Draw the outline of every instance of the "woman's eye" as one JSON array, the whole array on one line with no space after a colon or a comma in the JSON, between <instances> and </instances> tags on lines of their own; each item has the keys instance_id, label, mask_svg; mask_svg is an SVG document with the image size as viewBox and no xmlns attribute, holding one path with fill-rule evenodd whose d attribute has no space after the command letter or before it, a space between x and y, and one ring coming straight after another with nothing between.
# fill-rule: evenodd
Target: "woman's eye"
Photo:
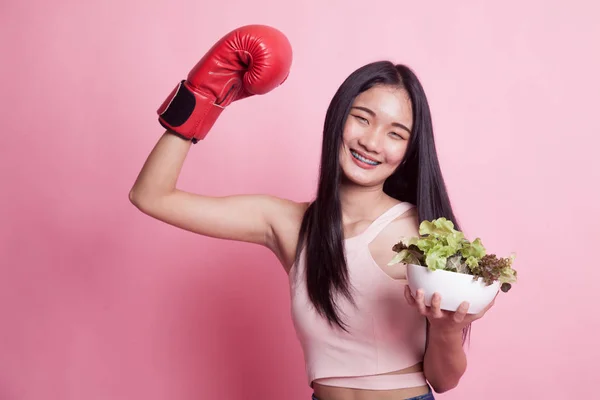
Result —
<instances>
[{"instance_id":1,"label":"woman's eye","mask_svg":"<svg viewBox=\"0 0 600 400\"><path fill-rule=\"evenodd\" d=\"M401 135L400 135L394 132L390 132L390 136L391 134L394 138L399 139L405 140L404 139Z\"/></svg>"},{"instance_id":2,"label":"woman's eye","mask_svg":"<svg viewBox=\"0 0 600 400\"><path fill-rule=\"evenodd\" d=\"M354 117L360 121L358 122L364 123L368 123L368 120L362 117L358 116L355 115Z\"/></svg>"}]
</instances>

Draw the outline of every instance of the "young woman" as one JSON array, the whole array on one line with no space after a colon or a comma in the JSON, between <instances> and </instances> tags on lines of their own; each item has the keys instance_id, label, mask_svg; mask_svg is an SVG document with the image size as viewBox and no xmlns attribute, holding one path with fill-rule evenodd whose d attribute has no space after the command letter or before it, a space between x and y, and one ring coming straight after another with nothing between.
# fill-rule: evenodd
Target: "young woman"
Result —
<instances>
[{"instance_id":1,"label":"young woman","mask_svg":"<svg viewBox=\"0 0 600 400\"><path fill-rule=\"evenodd\" d=\"M313 399L325 400L433 399L432 389L439 393L455 388L466 369L466 357L463 348L465 334L471 322L483 316L488 309L477 315L467 314L468 304L464 303L454 312L440 311L440 295L434 295L431 307L425 307L421 289L414 298L407 286L404 264L387 265L395 253L392 249L402 236L418 235L418 226L422 220L445 217L458 225L448 198L437 158L429 109L424 91L416 76L408 67L383 61L362 66L347 77L333 98L326 114L323 136L320 176L317 195L312 201L300 203L267 195L240 195L220 197L188 193L177 188L178 175L191 146L205 137L223 109L233 102L255 94L265 94L283 83L288 75L292 59L291 46L282 33L270 27L254 25L235 29L216 43L168 97L158 111L160 123L167 129L150 154L130 192L130 200L141 211L164 222L205 236L256 243L272 250L289 276L293 322L305 356L308 383L314 390Z\"/></svg>"}]
</instances>

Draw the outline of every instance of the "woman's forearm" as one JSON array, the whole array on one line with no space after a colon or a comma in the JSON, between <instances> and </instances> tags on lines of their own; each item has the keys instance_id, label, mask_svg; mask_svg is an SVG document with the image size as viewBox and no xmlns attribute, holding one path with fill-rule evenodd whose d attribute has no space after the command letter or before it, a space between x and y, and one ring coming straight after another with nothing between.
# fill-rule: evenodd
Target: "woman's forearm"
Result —
<instances>
[{"instance_id":1,"label":"woman's forearm","mask_svg":"<svg viewBox=\"0 0 600 400\"><path fill-rule=\"evenodd\" d=\"M449 331L437 330L430 325L428 336L428 343L424 358L424 371L425 375L435 392L440 393L450 390L457 386L467 367L467 359L463 348L462 335L462 331Z\"/></svg>"},{"instance_id":2,"label":"woman's forearm","mask_svg":"<svg viewBox=\"0 0 600 400\"><path fill-rule=\"evenodd\" d=\"M178 178L187 155L190 149L191 145L190 141L183 140L175 135L165 132L159 139L146 160L130 192L130 199L135 202L142 201L147 198L154 197L167 194L175 190Z\"/></svg>"}]
</instances>

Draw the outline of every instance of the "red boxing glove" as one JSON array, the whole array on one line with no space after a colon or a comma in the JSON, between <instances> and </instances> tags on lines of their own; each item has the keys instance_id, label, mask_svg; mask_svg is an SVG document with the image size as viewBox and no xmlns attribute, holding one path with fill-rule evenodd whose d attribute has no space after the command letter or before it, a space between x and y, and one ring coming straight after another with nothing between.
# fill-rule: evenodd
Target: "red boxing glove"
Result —
<instances>
[{"instance_id":1,"label":"red boxing glove","mask_svg":"<svg viewBox=\"0 0 600 400\"><path fill-rule=\"evenodd\" d=\"M262 25L250 25L236 29L225 36L211 48L189 73L187 79L180 82L158 109L159 121L162 126L178 135L195 143L205 137L223 110L234 101L254 95L265 94L280 85L287 79L292 61L292 51L290 43L283 33L271 27Z\"/></svg>"}]
</instances>

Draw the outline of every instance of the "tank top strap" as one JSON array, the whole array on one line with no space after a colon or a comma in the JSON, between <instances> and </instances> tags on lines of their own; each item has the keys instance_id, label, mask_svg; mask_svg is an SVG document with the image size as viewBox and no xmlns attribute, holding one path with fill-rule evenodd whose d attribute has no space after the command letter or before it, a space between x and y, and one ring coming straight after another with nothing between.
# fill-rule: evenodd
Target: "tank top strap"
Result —
<instances>
[{"instance_id":1,"label":"tank top strap","mask_svg":"<svg viewBox=\"0 0 600 400\"><path fill-rule=\"evenodd\" d=\"M412 204L407 202L402 202L392 207L385 212L376 219L367 229L363 234L364 240L368 243L372 242L379 234L388 225L397 218L416 206Z\"/></svg>"}]
</instances>

